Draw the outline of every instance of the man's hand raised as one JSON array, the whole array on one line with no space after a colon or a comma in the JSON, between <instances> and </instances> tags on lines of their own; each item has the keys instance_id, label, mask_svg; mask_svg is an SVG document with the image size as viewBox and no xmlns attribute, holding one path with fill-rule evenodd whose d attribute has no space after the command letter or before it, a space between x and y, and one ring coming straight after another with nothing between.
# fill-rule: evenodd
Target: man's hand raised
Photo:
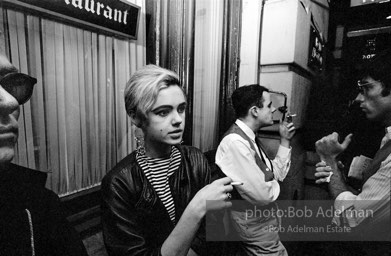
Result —
<instances>
[{"instance_id":1,"label":"man's hand raised","mask_svg":"<svg viewBox=\"0 0 391 256\"><path fill-rule=\"evenodd\" d=\"M346 150L351 141L351 139L353 135L351 134L347 135L342 143L339 143L338 139L339 137L338 133L334 132L331 134L326 136L319 140L315 143L316 149L316 151L322 160L330 159L335 160L337 156L341 153Z\"/></svg>"}]
</instances>

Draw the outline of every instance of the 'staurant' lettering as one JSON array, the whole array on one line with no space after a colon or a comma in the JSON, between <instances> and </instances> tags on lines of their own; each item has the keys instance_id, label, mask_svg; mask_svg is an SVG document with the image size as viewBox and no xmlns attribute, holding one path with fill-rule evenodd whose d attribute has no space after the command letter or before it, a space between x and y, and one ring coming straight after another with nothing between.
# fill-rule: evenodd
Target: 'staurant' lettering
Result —
<instances>
[{"instance_id":1,"label":"'staurant' lettering","mask_svg":"<svg viewBox=\"0 0 391 256\"><path fill-rule=\"evenodd\" d=\"M106 6L106 10L104 12L104 16L109 19L111 20L112 18L112 9L110 7Z\"/></svg>"},{"instance_id":2,"label":"'staurant' lettering","mask_svg":"<svg viewBox=\"0 0 391 256\"><path fill-rule=\"evenodd\" d=\"M85 8L88 12L95 13L94 6L94 0L89 1L86 1L85 6ZM90 6L89 7L89 2L90 2Z\"/></svg>"},{"instance_id":3,"label":"'staurant' lettering","mask_svg":"<svg viewBox=\"0 0 391 256\"><path fill-rule=\"evenodd\" d=\"M126 10L124 11L116 9L113 10L110 6L106 5L106 7L104 4L97 1L96 5L94 0L64 0L64 2L68 5L72 4L75 8L83 9L89 12L100 16L101 14L101 9L103 12L103 16L107 19L113 20L113 11L114 13L114 21L115 21L119 23L127 24L128 11ZM84 1L84 5L83 6L83 1Z\"/></svg>"}]
</instances>

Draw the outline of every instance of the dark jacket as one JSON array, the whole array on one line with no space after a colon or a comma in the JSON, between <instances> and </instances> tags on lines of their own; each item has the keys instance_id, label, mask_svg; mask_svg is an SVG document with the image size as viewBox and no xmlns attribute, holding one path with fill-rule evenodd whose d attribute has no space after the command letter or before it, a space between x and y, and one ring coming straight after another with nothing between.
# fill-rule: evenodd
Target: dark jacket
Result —
<instances>
[{"instance_id":1,"label":"dark jacket","mask_svg":"<svg viewBox=\"0 0 391 256\"><path fill-rule=\"evenodd\" d=\"M136 152L133 152L121 161L103 178L102 185L103 200L102 205L102 217L104 241L109 255L160 255L161 246L174 227L164 206L136 160ZM199 150L193 147L185 146L178 146L182 159L179 168L169 179L169 183L174 201L176 213L176 220L178 221L187 205L198 191L210 182L211 175L207 160ZM203 229L199 231L192 245L192 249L200 255L206 255L207 251Z\"/></svg>"},{"instance_id":2,"label":"dark jacket","mask_svg":"<svg viewBox=\"0 0 391 256\"><path fill-rule=\"evenodd\" d=\"M0 170L0 255L21 255L25 256L30 255L42 256L49 255L69 255L80 256L87 255L86 251L78 235L67 221L60 206L60 202L58 196L53 192L45 188L46 178L46 173L41 172L11 164L5 168Z\"/></svg>"}]
</instances>

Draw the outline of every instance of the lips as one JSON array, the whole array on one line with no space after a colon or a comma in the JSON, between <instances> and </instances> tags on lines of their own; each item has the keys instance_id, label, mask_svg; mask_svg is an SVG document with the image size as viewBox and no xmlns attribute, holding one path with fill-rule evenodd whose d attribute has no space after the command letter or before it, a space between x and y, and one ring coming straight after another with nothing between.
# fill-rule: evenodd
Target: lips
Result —
<instances>
[{"instance_id":1,"label":"lips","mask_svg":"<svg viewBox=\"0 0 391 256\"><path fill-rule=\"evenodd\" d=\"M179 129L169 132L169 134L177 135L183 132L183 130Z\"/></svg>"},{"instance_id":2,"label":"lips","mask_svg":"<svg viewBox=\"0 0 391 256\"><path fill-rule=\"evenodd\" d=\"M0 140L16 139L18 131L17 127L0 127Z\"/></svg>"},{"instance_id":3,"label":"lips","mask_svg":"<svg viewBox=\"0 0 391 256\"><path fill-rule=\"evenodd\" d=\"M2 141L1 144L2 144L8 141L9 143L13 143L16 142L17 136L15 133L0 133L0 141Z\"/></svg>"}]
</instances>

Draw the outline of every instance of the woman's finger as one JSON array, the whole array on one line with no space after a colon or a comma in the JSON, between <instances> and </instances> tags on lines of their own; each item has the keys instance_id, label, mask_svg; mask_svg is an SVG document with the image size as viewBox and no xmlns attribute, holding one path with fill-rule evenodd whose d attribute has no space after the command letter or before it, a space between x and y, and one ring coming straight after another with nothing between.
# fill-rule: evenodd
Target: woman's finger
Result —
<instances>
[{"instance_id":1,"label":"woman's finger","mask_svg":"<svg viewBox=\"0 0 391 256\"><path fill-rule=\"evenodd\" d=\"M224 193L229 192L233 190L233 186L231 185L226 185L223 187L223 191Z\"/></svg>"},{"instance_id":2,"label":"woman's finger","mask_svg":"<svg viewBox=\"0 0 391 256\"><path fill-rule=\"evenodd\" d=\"M221 178L214 181L213 183L218 184L220 184L224 185L228 184L232 182L232 179L228 177L223 177L225 178Z\"/></svg>"}]
</instances>

